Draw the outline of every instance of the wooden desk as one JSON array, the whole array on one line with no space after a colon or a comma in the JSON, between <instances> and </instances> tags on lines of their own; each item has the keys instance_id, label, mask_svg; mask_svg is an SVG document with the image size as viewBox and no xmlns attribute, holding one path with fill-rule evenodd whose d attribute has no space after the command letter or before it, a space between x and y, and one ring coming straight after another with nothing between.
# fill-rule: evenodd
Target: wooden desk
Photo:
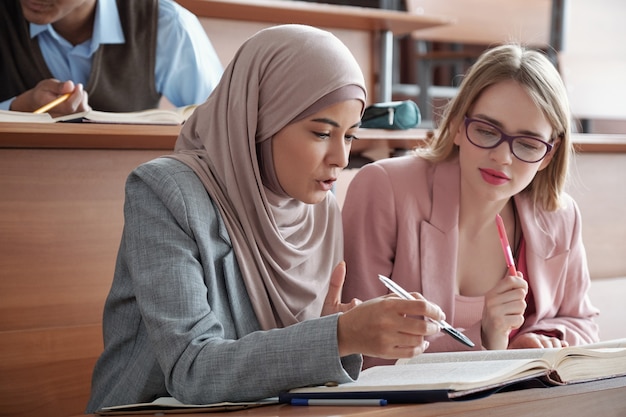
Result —
<instances>
[{"instance_id":1,"label":"wooden desk","mask_svg":"<svg viewBox=\"0 0 626 417\"><path fill-rule=\"evenodd\" d=\"M144 162L172 152L180 127L82 124L38 124L0 123L0 276L0 416L23 417L39 415L62 417L83 412L88 398L92 369L102 350L101 320L104 302L110 287L123 224L124 182L132 169ZM379 131L380 139L386 138L386 131Z\"/></svg>"},{"instance_id":2,"label":"wooden desk","mask_svg":"<svg viewBox=\"0 0 626 417\"><path fill-rule=\"evenodd\" d=\"M349 29L371 31L388 30L395 34L405 34L413 31L432 27L453 22L453 18L428 13L421 15L417 15L399 11L350 6L337 5L286 0L175 0L181 5L200 17L205 17L244 21L253 21L280 24L288 23L305 24L319 27Z\"/></svg>"},{"instance_id":3,"label":"wooden desk","mask_svg":"<svg viewBox=\"0 0 626 417\"><path fill-rule=\"evenodd\" d=\"M101 326L103 305L112 280L115 260L123 223L124 182L129 172L141 163L168 152L163 149L123 149L106 149L112 146L102 143L99 149L90 148L91 136L77 133L81 126L73 126L74 135L34 136L45 143L40 148L36 142L19 148L0 146L0 299L0 416L23 417L38 415L61 417L85 412L93 367L102 350ZM0 132L0 142L11 136ZM49 147L51 141L60 142Z\"/></svg>"},{"instance_id":4,"label":"wooden desk","mask_svg":"<svg viewBox=\"0 0 626 417\"><path fill-rule=\"evenodd\" d=\"M341 417L365 416L370 417L482 417L487 416L510 417L566 416L571 417L587 417L595 415L605 417L623 417L626 413L626 377L609 380L568 386L526 390L496 394L482 399L460 402L405 405L391 405L380 407L342 407L316 406L304 407L285 405L275 405L235 412L213 413L197 413L192 416L219 417L322 417L330 416ZM190 414L167 414L172 417L190 416Z\"/></svg>"},{"instance_id":5,"label":"wooden desk","mask_svg":"<svg viewBox=\"0 0 626 417\"><path fill-rule=\"evenodd\" d=\"M359 7L279 0L176 0L182 5L200 18L223 63L229 62L237 47L248 37L262 27L257 25L228 27L224 21L251 22L261 22L267 24L279 24L290 23L305 24L333 30L351 49L363 69L373 101L391 101L391 95L393 56L393 35L406 34L428 28L453 23L453 18L428 14L418 15L405 12ZM371 74L370 65L375 59L379 62L374 72L378 72L379 90L376 94L371 86L376 85L375 74ZM366 34L366 41L354 41L353 31ZM222 49L225 44L227 49Z\"/></svg>"},{"instance_id":6,"label":"wooden desk","mask_svg":"<svg viewBox=\"0 0 626 417\"><path fill-rule=\"evenodd\" d=\"M23 149L110 149L121 150L126 149L173 150L176 139L180 131L181 126L133 125L107 125L91 123L46 123L38 124L16 123L0 123L0 149L14 148Z\"/></svg>"},{"instance_id":7,"label":"wooden desk","mask_svg":"<svg viewBox=\"0 0 626 417\"><path fill-rule=\"evenodd\" d=\"M572 135L572 139L575 149L579 153L594 153L598 152L605 153L626 153L626 134L588 134L578 133Z\"/></svg>"},{"instance_id":8,"label":"wooden desk","mask_svg":"<svg viewBox=\"0 0 626 417\"><path fill-rule=\"evenodd\" d=\"M131 125L109 125L81 123L32 124L20 123L0 123L0 148L40 148L45 149L56 148L79 149L144 149L172 151L181 126ZM417 128L406 130L364 129L359 130L358 137L363 140L391 141L397 147L409 148L421 145L426 138L433 133L431 129ZM626 152L626 134L572 134L573 142L578 152L613 152L622 153Z\"/></svg>"},{"instance_id":9,"label":"wooden desk","mask_svg":"<svg viewBox=\"0 0 626 417\"><path fill-rule=\"evenodd\" d=\"M171 152L180 128L176 126L126 126L86 124L39 124L35 125L0 123L0 280L0 416L23 417L31 416L62 417L81 414L86 406L93 366L102 349L101 323L104 301L110 287L123 223L124 182L132 169L144 162ZM626 276L623 233L626 223L621 220L626 197L624 190L626 138L615 139L609 149L591 139L581 145L583 152L578 167L585 187L577 199L583 213L584 231L591 268L604 268L605 276ZM359 136L365 140L384 140L390 137L419 143L429 131L418 130L389 132L382 130L363 131ZM312 415L323 410L314 407L298 410L299 414ZM373 411L394 414L391 407ZM432 409L445 411L447 406L439 404Z\"/></svg>"},{"instance_id":10,"label":"wooden desk","mask_svg":"<svg viewBox=\"0 0 626 417\"><path fill-rule=\"evenodd\" d=\"M0 149L7 148L75 149L110 149L161 150L169 152L173 149L181 126L131 125L108 125L85 123L28 124L24 123L0 123ZM428 136L430 129L397 130L393 131L381 129L360 129L358 138L365 140L392 141L398 147L403 146L407 148L417 146Z\"/></svg>"}]
</instances>

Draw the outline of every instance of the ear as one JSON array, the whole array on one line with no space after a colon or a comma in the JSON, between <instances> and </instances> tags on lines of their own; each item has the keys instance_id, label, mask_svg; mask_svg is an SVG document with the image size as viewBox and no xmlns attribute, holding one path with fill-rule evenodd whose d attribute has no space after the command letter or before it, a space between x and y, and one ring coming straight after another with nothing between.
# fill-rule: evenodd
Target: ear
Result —
<instances>
[{"instance_id":1,"label":"ear","mask_svg":"<svg viewBox=\"0 0 626 417\"><path fill-rule=\"evenodd\" d=\"M561 137L557 137L554 141L553 146L551 150L546 157L542 160L539 168L538 171L540 171L547 167L559 148L561 141Z\"/></svg>"},{"instance_id":2,"label":"ear","mask_svg":"<svg viewBox=\"0 0 626 417\"><path fill-rule=\"evenodd\" d=\"M457 127L457 130L454 136L454 144L458 146L460 146L462 141L463 141L465 133L465 122L464 124L462 120L460 122L456 123Z\"/></svg>"}]
</instances>

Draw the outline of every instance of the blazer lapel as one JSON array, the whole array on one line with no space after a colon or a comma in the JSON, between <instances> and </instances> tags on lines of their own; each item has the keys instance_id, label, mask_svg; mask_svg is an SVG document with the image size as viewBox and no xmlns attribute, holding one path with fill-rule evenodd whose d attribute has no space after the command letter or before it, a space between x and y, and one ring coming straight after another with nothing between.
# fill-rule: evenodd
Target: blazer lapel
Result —
<instances>
[{"instance_id":1,"label":"blazer lapel","mask_svg":"<svg viewBox=\"0 0 626 417\"><path fill-rule=\"evenodd\" d=\"M533 294L538 312L546 306L542 296L554 293L552 288L563 273L562 269L565 263L562 259L567 253L557 253L557 247L554 236L546 232L548 219L541 212L537 212L533 208L530 200L524 196L516 196L515 201L518 211L523 234L526 242L526 257L527 279L533 290Z\"/></svg>"},{"instance_id":2,"label":"blazer lapel","mask_svg":"<svg viewBox=\"0 0 626 417\"><path fill-rule=\"evenodd\" d=\"M442 163L433 171L433 196L430 220L423 220L420 229L420 246L422 286L423 295L429 300L436 303L449 314L452 313L455 289L456 264L458 237L458 214L460 190L460 170L457 159Z\"/></svg>"}]
</instances>

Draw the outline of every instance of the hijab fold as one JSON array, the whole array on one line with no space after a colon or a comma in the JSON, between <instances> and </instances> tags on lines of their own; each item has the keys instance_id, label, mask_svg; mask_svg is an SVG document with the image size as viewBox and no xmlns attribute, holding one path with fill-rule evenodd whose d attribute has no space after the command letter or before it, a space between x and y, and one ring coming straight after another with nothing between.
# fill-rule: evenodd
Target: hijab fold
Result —
<instances>
[{"instance_id":1,"label":"hijab fold","mask_svg":"<svg viewBox=\"0 0 626 417\"><path fill-rule=\"evenodd\" d=\"M343 258L343 244L341 218L338 206L332 194L318 204L307 204L287 196L281 187L269 186L263 177L274 177L271 156L271 138L281 129L307 112L334 104L332 100L359 99L365 104L365 88L362 72L348 48L330 32L303 25L281 25L262 30L244 42L225 71L220 82L206 102L198 107L182 128L172 156L190 166L198 176L218 208L227 227L242 276L256 314L263 329L287 326L309 318L319 317L328 288L331 272ZM256 152L270 140L270 152ZM270 173L262 175L261 169Z\"/></svg>"}]
</instances>

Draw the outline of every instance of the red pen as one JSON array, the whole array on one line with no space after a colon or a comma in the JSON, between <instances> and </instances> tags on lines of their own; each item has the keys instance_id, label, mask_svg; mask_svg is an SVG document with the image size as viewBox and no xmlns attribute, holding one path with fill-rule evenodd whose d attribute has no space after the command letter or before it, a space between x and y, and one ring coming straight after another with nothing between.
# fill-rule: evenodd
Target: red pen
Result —
<instances>
[{"instance_id":1,"label":"red pen","mask_svg":"<svg viewBox=\"0 0 626 417\"><path fill-rule=\"evenodd\" d=\"M517 273L512 253L507 236L505 227L502 219L500 215L496 213L496 222L501 243L507 265L509 270L509 274L513 276L517 276Z\"/></svg>"}]
</instances>

